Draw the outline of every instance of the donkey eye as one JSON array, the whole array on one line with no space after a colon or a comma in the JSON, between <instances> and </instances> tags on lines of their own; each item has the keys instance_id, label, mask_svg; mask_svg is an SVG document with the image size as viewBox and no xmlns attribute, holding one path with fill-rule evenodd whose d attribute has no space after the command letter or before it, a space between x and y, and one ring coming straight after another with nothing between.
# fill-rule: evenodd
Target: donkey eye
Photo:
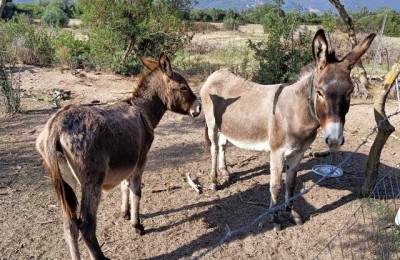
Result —
<instances>
[{"instance_id":1,"label":"donkey eye","mask_svg":"<svg viewBox=\"0 0 400 260\"><path fill-rule=\"evenodd\" d=\"M318 97L321 97L322 99L323 95L322 92L318 90L317 89L317 93Z\"/></svg>"},{"instance_id":2,"label":"donkey eye","mask_svg":"<svg viewBox=\"0 0 400 260\"><path fill-rule=\"evenodd\" d=\"M186 86L181 86L180 91L184 92L188 91L188 87Z\"/></svg>"}]
</instances>

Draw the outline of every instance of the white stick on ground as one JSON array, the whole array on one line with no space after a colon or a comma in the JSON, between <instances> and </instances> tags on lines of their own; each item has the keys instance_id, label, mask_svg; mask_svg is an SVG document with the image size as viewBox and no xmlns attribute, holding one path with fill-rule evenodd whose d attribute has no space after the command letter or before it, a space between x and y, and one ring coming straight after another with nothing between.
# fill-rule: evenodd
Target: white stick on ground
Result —
<instances>
[{"instance_id":1,"label":"white stick on ground","mask_svg":"<svg viewBox=\"0 0 400 260\"><path fill-rule=\"evenodd\" d=\"M202 188L200 184L196 184L192 179L190 175L190 173L186 173L187 180L190 187L192 187L199 195L201 192L201 190Z\"/></svg>"}]
</instances>

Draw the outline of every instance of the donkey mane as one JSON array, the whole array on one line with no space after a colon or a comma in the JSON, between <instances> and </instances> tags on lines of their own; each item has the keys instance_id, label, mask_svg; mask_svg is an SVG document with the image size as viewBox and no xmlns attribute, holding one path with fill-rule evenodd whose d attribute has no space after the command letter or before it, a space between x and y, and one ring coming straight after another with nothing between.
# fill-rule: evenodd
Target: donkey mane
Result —
<instances>
[{"instance_id":1,"label":"donkey mane","mask_svg":"<svg viewBox=\"0 0 400 260\"><path fill-rule=\"evenodd\" d=\"M287 85L290 85L296 82L301 81L305 78L308 78L311 74L315 73L317 68L316 67L315 62L313 62L301 68L300 72L289 79ZM333 50L328 53L327 58L328 63L335 63L340 62L337 58L334 50Z\"/></svg>"},{"instance_id":2,"label":"donkey mane","mask_svg":"<svg viewBox=\"0 0 400 260\"><path fill-rule=\"evenodd\" d=\"M132 91L132 98L134 98L137 96L140 89L144 84L145 79L151 74L158 69L151 70L147 69L138 74L134 79L134 81Z\"/></svg>"}]
</instances>

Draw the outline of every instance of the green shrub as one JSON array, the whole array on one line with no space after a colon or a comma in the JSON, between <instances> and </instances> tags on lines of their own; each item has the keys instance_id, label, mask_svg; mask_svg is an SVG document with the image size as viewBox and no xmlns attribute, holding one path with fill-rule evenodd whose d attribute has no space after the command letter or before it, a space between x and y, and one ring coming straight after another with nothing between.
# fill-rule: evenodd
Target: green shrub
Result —
<instances>
[{"instance_id":1,"label":"green shrub","mask_svg":"<svg viewBox=\"0 0 400 260\"><path fill-rule=\"evenodd\" d=\"M52 40L48 30L31 24L21 16L17 16L7 23L1 23L0 28L3 33L0 42L1 47L6 53L6 60L21 62L25 64L37 65L42 66L51 64L54 56L54 49L52 45Z\"/></svg>"},{"instance_id":2,"label":"green shrub","mask_svg":"<svg viewBox=\"0 0 400 260\"><path fill-rule=\"evenodd\" d=\"M60 26L64 27L68 25L69 19L67 15L63 10L56 6L50 4L45 8L41 21L45 24L51 25Z\"/></svg>"},{"instance_id":3,"label":"green shrub","mask_svg":"<svg viewBox=\"0 0 400 260\"><path fill-rule=\"evenodd\" d=\"M70 31L59 31L54 39L55 57L55 62L64 67L68 67L72 69L83 68L93 68L93 64L90 58L90 47L88 41L84 40L76 39L75 34Z\"/></svg>"},{"instance_id":4,"label":"green shrub","mask_svg":"<svg viewBox=\"0 0 400 260\"><path fill-rule=\"evenodd\" d=\"M108 0L81 0L80 6L84 12L83 20L88 26L90 30L89 37L90 51L93 57L94 63L102 69L118 73L126 74L137 73L140 68L136 59L137 54L142 55L157 57L161 51L167 50L169 57L173 59L175 54L178 50L183 48L184 44L190 40L187 29L187 24L181 20L181 13L179 9L175 9L169 1L139 1L141 4L132 4L126 1L117 1L111 5ZM186 4L192 1L185 1Z\"/></svg>"},{"instance_id":5,"label":"green shrub","mask_svg":"<svg viewBox=\"0 0 400 260\"><path fill-rule=\"evenodd\" d=\"M254 78L257 82L265 84L270 84L286 82L300 70L302 66L306 65L312 61L312 57L310 45L311 39L311 33L305 29L298 32L298 37L290 37L296 30L299 22L296 15L287 15L282 11L277 12L270 12L270 16L265 20L264 27L268 32L268 41L255 43L251 41L248 42L249 47L254 50L256 59L259 63L259 69L258 74ZM279 0L275 0L276 10L282 10L283 1Z\"/></svg>"}]
</instances>

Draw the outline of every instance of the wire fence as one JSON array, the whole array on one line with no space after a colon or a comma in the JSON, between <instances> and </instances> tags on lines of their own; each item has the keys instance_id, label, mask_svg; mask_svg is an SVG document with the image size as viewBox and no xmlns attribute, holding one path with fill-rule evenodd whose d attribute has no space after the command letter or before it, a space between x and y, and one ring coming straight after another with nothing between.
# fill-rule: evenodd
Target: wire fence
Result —
<instances>
[{"instance_id":1,"label":"wire fence","mask_svg":"<svg viewBox=\"0 0 400 260\"><path fill-rule=\"evenodd\" d=\"M356 232L353 234L347 234L349 238L348 242L342 241L340 232L328 243L316 257L315 259L325 259L326 255L332 257L327 259L354 259L352 256L357 252L364 254L376 255L377 249L383 249L378 252L387 253L391 252L386 248L390 243L385 243L385 241L380 241L382 248L376 243L374 245L369 237L374 231L365 230L363 234ZM271 215L276 213L280 210L286 208L287 204L303 196L322 183L335 172L335 167L333 167L332 171L321 178L308 188L288 199L285 203L279 204L265 211L248 224L236 229L231 229L227 225L225 235L214 245L210 247L199 255L193 259L199 259L205 256L228 241L232 238L242 233L246 232ZM360 225L368 226L372 225L377 230L383 230L388 233L388 227L393 226L394 220L394 214L391 220L391 226L383 225L380 220L381 216L377 213L372 213L374 212L366 209L375 203L368 204L368 199L357 211L361 211L362 217L355 213L342 229L342 233L356 228ZM400 186L400 176L396 176L395 182L390 181L388 185L384 180L388 178L392 178L392 176L387 176L377 183L369 199L378 199L389 202L388 198L392 198L394 205L390 205L393 209L397 209L400 203L395 201L399 198ZM345 166L358 151L360 148L366 144L371 136L377 132L382 123L394 116L400 114L400 109L379 121L377 125L371 129L369 133L356 148L356 149L347 154L346 158L336 165L336 167L341 168ZM371 218L367 219L365 214L376 214L375 218ZM364 243L371 244L370 250L366 250ZM379 235L375 235L373 239L380 240Z\"/></svg>"},{"instance_id":2,"label":"wire fence","mask_svg":"<svg viewBox=\"0 0 400 260\"><path fill-rule=\"evenodd\" d=\"M398 228L394 225L395 213L400 205L400 174L387 174L378 181L373 191L368 198L363 201L343 226L313 259L372 259L399 259L400 255L399 249L400 247L400 239L393 239L396 235Z\"/></svg>"}]
</instances>

